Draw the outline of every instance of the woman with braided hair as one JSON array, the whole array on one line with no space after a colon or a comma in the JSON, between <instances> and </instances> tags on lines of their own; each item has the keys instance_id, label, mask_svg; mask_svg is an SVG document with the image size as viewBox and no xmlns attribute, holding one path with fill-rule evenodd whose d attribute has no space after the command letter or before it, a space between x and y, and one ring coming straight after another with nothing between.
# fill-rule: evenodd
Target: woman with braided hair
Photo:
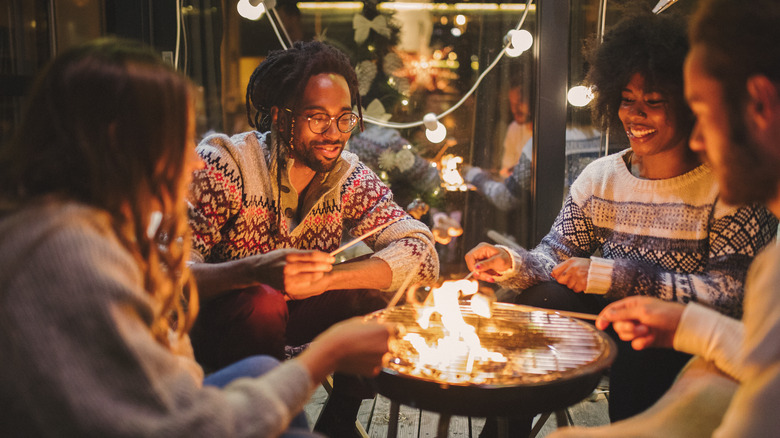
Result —
<instances>
[{"instance_id":1,"label":"woman with braided hair","mask_svg":"<svg viewBox=\"0 0 780 438\"><path fill-rule=\"evenodd\" d=\"M346 56L331 46L316 42L297 42L289 49L272 52L255 70L247 87L247 113L251 126L258 130L233 135L213 135L203 140L197 149L206 166L195 173L191 200L190 221L194 235L193 272L201 292L202 312L192 332L196 358L207 367L218 367L253 354L268 354L283 358L286 346L301 346L336 322L383 308L387 301L382 292L396 290L406 281L429 281L438 278L438 261L431 232L424 224L410 217L393 200L392 193L370 169L344 148L353 130L361 124L362 117L351 109L360 106L356 75ZM349 437L356 433L354 422L362 399L374 393L336 374L333 391L315 429L332 436ZM398 218L402 218L363 241L375 252L369 257L334 265L329 253L338 248L346 232L356 237Z\"/></svg>"}]
</instances>

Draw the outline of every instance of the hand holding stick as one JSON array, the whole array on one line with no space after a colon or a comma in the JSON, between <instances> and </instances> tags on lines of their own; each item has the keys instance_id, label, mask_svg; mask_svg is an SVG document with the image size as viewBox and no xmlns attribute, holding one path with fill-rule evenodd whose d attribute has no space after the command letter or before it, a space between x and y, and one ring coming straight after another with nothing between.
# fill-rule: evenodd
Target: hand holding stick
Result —
<instances>
[{"instance_id":1,"label":"hand holding stick","mask_svg":"<svg viewBox=\"0 0 780 438\"><path fill-rule=\"evenodd\" d=\"M406 216L400 216L382 225L377 227L370 231L364 234L341 246L329 254L334 257L337 254L359 242L372 235L384 229L390 225L404 218Z\"/></svg>"}]
</instances>

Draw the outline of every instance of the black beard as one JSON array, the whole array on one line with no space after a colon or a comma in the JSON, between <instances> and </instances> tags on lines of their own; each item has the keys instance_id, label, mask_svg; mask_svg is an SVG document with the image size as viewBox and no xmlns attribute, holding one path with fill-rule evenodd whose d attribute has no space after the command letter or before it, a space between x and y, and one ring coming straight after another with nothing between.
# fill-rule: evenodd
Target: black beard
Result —
<instances>
[{"instance_id":1,"label":"black beard","mask_svg":"<svg viewBox=\"0 0 780 438\"><path fill-rule=\"evenodd\" d=\"M326 161L318 160L314 153L314 147L305 147L301 144L297 144L292 151L293 156L296 160L301 162L314 171L320 173L326 173L332 171L338 160ZM333 145L340 145L342 152L344 145L338 142L333 143L327 143Z\"/></svg>"}]
</instances>

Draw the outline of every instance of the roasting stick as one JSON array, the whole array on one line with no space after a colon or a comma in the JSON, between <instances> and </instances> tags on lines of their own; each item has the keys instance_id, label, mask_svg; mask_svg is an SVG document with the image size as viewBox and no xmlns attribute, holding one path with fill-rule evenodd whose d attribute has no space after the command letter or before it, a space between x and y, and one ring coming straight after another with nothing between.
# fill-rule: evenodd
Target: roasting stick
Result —
<instances>
[{"instance_id":1,"label":"roasting stick","mask_svg":"<svg viewBox=\"0 0 780 438\"><path fill-rule=\"evenodd\" d=\"M538 311L550 314L559 314L559 315L573 318L591 320L597 320L598 315L594 314L577 312L549 309L531 306L515 304L515 305L528 311ZM469 279L476 271L472 271L463 279Z\"/></svg>"},{"instance_id":2,"label":"roasting stick","mask_svg":"<svg viewBox=\"0 0 780 438\"><path fill-rule=\"evenodd\" d=\"M372 235L382 230L392 224L404 218L406 216L400 216L364 234L341 246L329 254L334 257L337 254L359 242Z\"/></svg>"},{"instance_id":3,"label":"roasting stick","mask_svg":"<svg viewBox=\"0 0 780 438\"><path fill-rule=\"evenodd\" d=\"M596 320L598 316L597 314L585 313L568 311L549 309L525 305L515 304L513 305L527 311L537 311L546 313L551 314L556 314L572 318L591 320Z\"/></svg>"},{"instance_id":4,"label":"roasting stick","mask_svg":"<svg viewBox=\"0 0 780 438\"><path fill-rule=\"evenodd\" d=\"M401 286L392 298L385 309L389 309L393 307L397 304L401 297L405 292L407 288L416 274L416 270L412 270Z\"/></svg>"}]
</instances>

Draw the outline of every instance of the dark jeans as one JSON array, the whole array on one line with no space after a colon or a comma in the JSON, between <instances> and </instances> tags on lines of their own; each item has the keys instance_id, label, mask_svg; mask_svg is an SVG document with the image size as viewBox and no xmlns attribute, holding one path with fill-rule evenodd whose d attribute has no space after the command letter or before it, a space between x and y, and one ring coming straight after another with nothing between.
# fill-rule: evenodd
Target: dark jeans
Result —
<instances>
[{"instance_id":1,"label":"dark jeans","mask_svg":"<svg viewBox=\"0 0 780 438\"><path fill-rule=\"evenodd\" d=\"M318 335L337 322L356 316L360 316L386 307L387 302L378 290L334 290L304 300L286 301L281 293L267 285L262 285L227 293L203 304L199 315L191 332L191 337L196 358L206 369L218 369L246 357L262 354L284 359L284 345L299 346L310 342ZM355 436L355 422L362 398L372 398L376 393L370 384L355 376L334 374L333 390L317 424L314 429L330 436L345 438Z\"/></svg>"},{"instance_id":2,"label":"dark jeans","mask_svg":"<svg viewBox=\"0 0 780 438\"><path fill-rule=\"evenodd\" d=\"M268 356L254 356L235 363L211 374L204 378L204 385L222 388L238 378L247 377L259 377L266 373L278 365L280 361ZM305 412L301 411L291 421L287 431L281 436L286 438L301 437L309 437L316 436L309 432L309 427Z\"/></svg>"},{"instance_id":3,"label":"dark jeans","mask_svg":"<svg viewBox=\"0 0 780 438\"><path fill-rule=\"evenodd\" d=\"M612 423L635 415L647 409L659 399L670 387L679 372L692 356L668 349L650 349L639 351L634 350L628 342L621 341L610 327L607 332L617 344L618 354L610 369L609 415ZM524 291L515 298L515 303L558 310L594 313L598 313L610 302L602 296L576 293L555 281L538 284Z\"/></svg>"}]
</instances>

